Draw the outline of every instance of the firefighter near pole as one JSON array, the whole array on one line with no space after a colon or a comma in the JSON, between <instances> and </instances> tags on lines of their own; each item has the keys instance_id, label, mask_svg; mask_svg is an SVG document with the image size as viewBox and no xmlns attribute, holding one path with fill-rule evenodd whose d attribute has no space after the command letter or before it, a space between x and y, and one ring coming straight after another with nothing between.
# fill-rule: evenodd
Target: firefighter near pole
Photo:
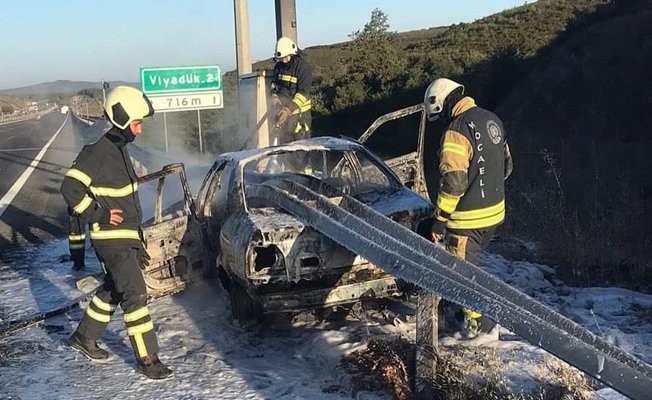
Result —
<instances>
[{"instance_id":1,"label":"firefighter near pole","mask_svg":"<svg viewBox=\"0 0 652 400\"><path fill-rule=\"evenodd\" d=\"M311 127L312 121L311 110L312 104L311 97L313 76L311 68L303 57L303 53L289 37L282 37L276 42L274 57L276 61L271 85L272 101L273 106L276 111L275 118L275 144L281 144L311 137Z\"/></svg>"}]
</instances>

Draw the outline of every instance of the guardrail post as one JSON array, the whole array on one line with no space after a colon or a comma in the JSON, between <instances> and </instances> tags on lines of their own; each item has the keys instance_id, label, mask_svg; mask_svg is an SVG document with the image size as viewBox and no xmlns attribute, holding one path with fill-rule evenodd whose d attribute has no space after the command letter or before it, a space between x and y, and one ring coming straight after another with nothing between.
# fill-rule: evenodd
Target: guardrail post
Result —
<instances>
[{"instance_id":1,"label":"guardrail post","mask_svg":"<svg viewBox=\"0 0 652 400\"><path fill-rule=\"evenodd\" d=\"M434 399L434 381L436 376L437 364L437 359L439 351L438 344L438 306L441 298L434 294L425 291L420 293L417 298L416 321L416 358L414 398L418 400Z\"/></svg>"}]
</instances>

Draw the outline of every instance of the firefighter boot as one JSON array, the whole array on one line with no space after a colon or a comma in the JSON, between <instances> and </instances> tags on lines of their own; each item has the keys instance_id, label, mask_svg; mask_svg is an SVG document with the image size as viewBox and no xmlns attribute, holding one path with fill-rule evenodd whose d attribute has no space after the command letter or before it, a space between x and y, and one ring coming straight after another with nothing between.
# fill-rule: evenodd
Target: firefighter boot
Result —
<instances>
[{"instance_id":1,"label":"firefighter boot","mask_svg":"<svg viewBox=\"0 0 652 400\"><path fill-rule=\"evenodd\" d=\"M85 262L84 257L85 255L83 250L79 250L75 249L70 251L71 257L72 262L73 260L73 270L78 271L85 270Z\"/></svg>"},{"instance_id":2,"label":"firefighter boot","mask_svg":"<svg viewBox=\"0 0 652 400\"><path fill-rule=\"evenodd\" d=\"M464 314L465 323L466 329L466 338L472 338L476 337L481 334L485 334L491 332L494 328L496 326L496 322L478 312L471 310L467 308L463 307L462 310Z\"/></svg>"},{"instance_id":3,"label":"firefighter boot","mask_svg":"<svg viewBox=\"0 0 652 400\"><path fill-rule=\"evenodd\" d=\"M82 335L75 331L69 339L68 343L70 347L82 353L92 361L100 361L100 362L108 360L109 356L108 352L98 346L96 341L88 338Z\"/></svg>"},{"instance_id":4,"label":"firefighter boot","mask_svg":"<svg viewBox=\"0 0 652 400\"><path fill-rule=\"evenodd\" d=\"M172 376L173 372L159 360L157 354L153 354L144 357L137 360L137 366L136 371L146 376L151 379L165 379Z\"/></svg>"}]
</instances>

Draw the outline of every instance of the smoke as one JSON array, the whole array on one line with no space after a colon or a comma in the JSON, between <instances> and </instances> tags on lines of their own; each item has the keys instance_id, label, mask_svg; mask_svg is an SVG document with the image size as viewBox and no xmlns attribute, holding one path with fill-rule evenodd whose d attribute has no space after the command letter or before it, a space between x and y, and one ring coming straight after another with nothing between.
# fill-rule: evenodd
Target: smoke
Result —
<instances>
[{"instance_id":1,"label":"smoke","mask_svg":"<svg viewBox=\"0 0 652 400\"><path fill-rule=\"evenodd\" d=\"M256 141L251 139L255 133L254 129L257 123L254 111L246 106L243 111L233 101L222 109L210 110L157 113L151 118L144 121L143 128L142 143L150 148L181 157L188 157L194 160L214 159L219 154L236 151L256 146Z\"/></svg>"}]
</instances>

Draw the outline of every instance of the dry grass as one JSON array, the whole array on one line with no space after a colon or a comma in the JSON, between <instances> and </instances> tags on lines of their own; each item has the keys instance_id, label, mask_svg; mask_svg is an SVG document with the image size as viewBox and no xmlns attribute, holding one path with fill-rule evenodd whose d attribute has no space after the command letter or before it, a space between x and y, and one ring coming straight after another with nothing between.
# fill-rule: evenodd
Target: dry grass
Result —
<instances>
[{"instance_id":1,"label":"dry grass","mask_svg":"<svg viewBox=\"0 0 652 400\"><path fill-rule=\"evenodd\" d=\"M414 347L404 339L398 339L394 341L386 341L371 339L367 345L366 349L354 352L342 359L342 365L346 371L353 375L353 385L356 390L378 391L391 394L395 400L408 400L412 398L412 392L408 368L410 355Z\"/></svg>"},{"instance_id":2,"label":"dry grass","mask_svg":"<svg viewBox=\"0 0 652 400\"><path fill-rule=\"evenodd\" d=\"M514 393L510 387L504 371L505 360L491 348L455 346L442 349L437 361L438 368L434 382L434 398L442 400L587 400L592 390L590 384L580 371L552 356L547 356L537 371L537 387L526 393ZM414 344L402 339L391 340L371 339L366 348L352 353L343 358L342 363L345 370L353 375L352 381L355 391L362 390L386 393L396 400L407 400L412 398L412 389L414 350Z\"/></svg>"},{"instance_id":3,"label":"dry grass","mask_svg":"<svg viewBox=\"0 0 652 400\"><path fill-rule=\"evenodd\" d=\"M6 96L0 96L0 108L4 106L11 106L16 111L25 109L26 107L26 100L24 99L14 97Z\"/></svg>"},{"instance_id":4,"label":"dry grass","mask_svg":"<svg viewBox=\"0 0 652 400\"><path fill-rule=\"evenodd\" d=\"M552 356L547 356L539 369L542 383L537 392L538 397L544 400L559 399L568 399L585 400L589 399L593 390L590 383L582 372L557 358Z\"/></svg>"},{"instance_id":5,"label":"dry grass","mask_svg":"<svg viewBox=\"0 0 652 400\"><path fill-rule=\"evenodd\" d=\"M103 110L101 100L96 99L88 96L83 95L73 96L70 103L75 109L80 114L84 116L98 117L103 114Z\"/></svg>"}]
</instances>

